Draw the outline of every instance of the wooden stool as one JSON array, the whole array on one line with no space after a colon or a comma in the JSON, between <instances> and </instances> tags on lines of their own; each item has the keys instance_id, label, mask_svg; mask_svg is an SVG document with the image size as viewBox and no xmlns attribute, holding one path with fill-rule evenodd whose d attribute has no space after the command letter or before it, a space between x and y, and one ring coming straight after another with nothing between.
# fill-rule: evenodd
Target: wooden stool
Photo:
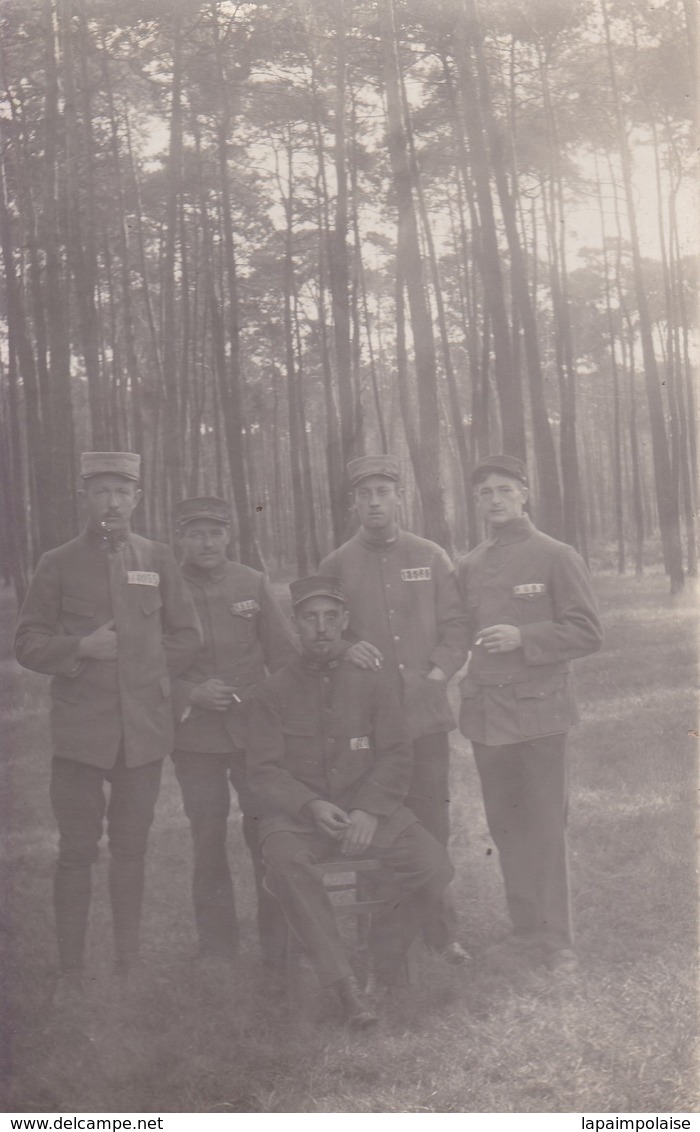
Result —
<instances>
[{"instance_id":1,"label":"wooden stool","mask_svg":"<svg viewBox=\"0 0 700 1132\"><path fill-rule=\"evenodd\" d=\"M317 867L323 870L325 887L333 904L336 917L346 920L355 919L355 940L353 948L362 974L366 975L368 968L368 955L369 933L372 913L386 907L387 899L378 897L373 890L383 871L386 875L386 868L380 860L375 858L348 858L316 863ZM288 938L286 950L287 968L290 973L298 967L299 958L303 951L302 944L288 926Z\"/></svg>"}]
</instances>

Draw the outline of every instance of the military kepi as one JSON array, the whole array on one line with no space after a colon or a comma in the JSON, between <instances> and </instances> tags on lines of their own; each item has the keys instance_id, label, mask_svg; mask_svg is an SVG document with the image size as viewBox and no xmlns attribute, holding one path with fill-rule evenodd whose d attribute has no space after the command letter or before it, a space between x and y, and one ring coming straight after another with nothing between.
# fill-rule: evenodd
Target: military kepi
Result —
<instances>
[{"instance_id":1,"label":"military kepi","mask_svg":"<svg viewBox=\"0 0 700 1132\"><path fill-rule=\"evenodd\" d=\"M141 456L131 452L82 452L80 459L80 478L86 479L96 475L105 474L115 474L131 480L139 481Z\"/></svg>"},{"instance_id":2,"label":"military kepi","mask_svg":"<svg viewBox=\"0 0 700 1132\"><path fill-rule=\"evenodd\" d=\"M491 473L504 473L527 484L527 471L524 463L517 458L506 454L488 455L480 460L471 474L471 484L477 484L487 477Z\"/></svg>"},{"instance_id":3,"label":"military kepi","mask_svg":"<svg viewBox=\"0 0 700 1132\"><path fill-rule=\"evenodd\" d=\"M178 526L182 527L187 523L196 519L209 519L227 525L231 524L231 511L227 502L223 498L203 496L185 499L178 504L175 510L175 518Z\"/></svg>"},{"instance_id":4,"label":"military kepi","mask_svg":"<svg viewBox=\"0 0 700 1132\"><path fill-rule=\"evenodd\" d=\"M292 603L294 607L311 597L322 596L328 597L345 604L345 598L341 579L331 576L313 575L296 580L290 584L290 591Z\"/></svg>"},{"instance_id":5,"label":"military kepi","mask_svg":"<svg viewBox=\"0 0 700 1132\"><path fill-rule=\"evenodd\" d=\"M347 465L347 472L352 489L364 478L375 475L386 477L395 481L399 481L399 465L396 457L386 454L362 456L352 460Z\"/></svg>"}]
</instances>

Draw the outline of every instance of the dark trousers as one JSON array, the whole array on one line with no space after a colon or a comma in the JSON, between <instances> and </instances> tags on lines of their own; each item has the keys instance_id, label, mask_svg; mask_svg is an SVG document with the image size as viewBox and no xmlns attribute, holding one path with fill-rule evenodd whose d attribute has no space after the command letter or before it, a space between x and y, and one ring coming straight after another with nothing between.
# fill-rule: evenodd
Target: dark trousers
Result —
<instances>
[{"instance_id":1,"label":"dark trousers","mask_svg":"<svg viewBox=\"0 0 700 1132\"><path fill-rule=\"evenodd\" d=\"M437 732L413 741L413 773L405 804L440 845L447 849L450 835L449 808L449 740L447 732ZM445 892L439 907L423 928L423 937L428 946L440 951L457 938L457 917L449 892Z\"/></svg>"},{"instance_id":2,"label":"dark trousers","mask_svg":"<svg viewBox=\"0 0 700 1132\"><path fill-rule=\"evenodd\" d=\"M566 830L568 806L568 776L564 733L498 747L472 743L481 785L489 830L499 853L509 913L515 933L537 939L549 950L572 946L572 928L569 893Z\"/></svg>"},{"instance_id":3,"label":"dark trousers","mask_svg":"<svg viewBox=\"0 0 700 1132\"><path fill-rule=\"evenodd\" d=\"M160 785L162 759L143 766L127 768L122 750L115 765L109 771L65 758L53 758L52 765L50 796L59 831L59 854L54 884L54 903L60 967L65 974L82 970L91 892L91 866L96 861L106 813L110 855L109 884L117 965L126 968L137 959L144 883L145 853ZM109 801L105 799L104 782L110 783Z\"/></svg>"},{"instance_id":4,"label":"dark trousers","mask_svg":"<svg viewBox=\"0 0 700 1132\"><path fill-rule=\"evenodd\" d=\"M244 751L223 754L174 751L175 772L181 789L185 812L190 822L193 844L192 892L195 918L201 953L232 958L238 953L239 937L233 884L226 849L227 823L230 807L229 779L236 792L243 819L243 832L253 865L257 897L257 921L263 961L271 967L282 962L286 945L287 929L277 901L262 888L263 870L258 831L259 814L247 782Z\"/></svg>"},{"instance_id":5,"label":"dark trousers","mask_svg":"<svg viewBox=\"0 0 700 1132\"><path fill-rule=\"evenodd\" d=\"M354 973L337 928L333 906L325 887L319 862L337 857L337 843L319 832L278 832L266 836L262 848L267 871L266 884L278 898L292 929L307 950L321 986L329 985ZM395 874L391 897L385 910L372 915L369 944L375 967L380 977L390 982L424 920L435 915L443 891L453 875L453 870L445 851L417 821L401 833L390 847L384 848L371 847L368 853L379 858ZM352 870L352 858L348 858L348 871Z\"/></svg>"}]
</instances>

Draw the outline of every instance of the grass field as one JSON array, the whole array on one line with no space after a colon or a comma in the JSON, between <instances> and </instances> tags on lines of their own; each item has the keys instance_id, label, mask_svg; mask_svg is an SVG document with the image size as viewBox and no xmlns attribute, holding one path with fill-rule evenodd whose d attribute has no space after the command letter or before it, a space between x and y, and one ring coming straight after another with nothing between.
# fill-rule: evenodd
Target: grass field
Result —
<instances>
[{"instance_id":1,"label":"grass field","mask_svg":"<svg viewBox=\"0 0 700 1132\"><path fill-rule=\"evenodd\" d=\"M4 1111L111 1112L693 1112L697 1101L697 863L695 813L697 800L696 593L691 589L671 600L660 573L638 581L605 573L595 578L608 632L604 651L577 664L577 683L584 721L572 734L573 771L571 837L574 904L582 966L577 976L559 979L528 965L497 966L480 953L507 928L496 856L489 842L468 744L453 732L453 854L463 942L475 957L469 968L451 969L419 951L413 988L389 1004L377 1032L353 1036L340 1026L304 969L293 1000L284 1004L263 994L252 921L252 882L237 816L230 822L230 848L243 927L244 956L239 973L227 986L193 966L194 934L189 903L189 835L172 769L168 766L151 841L144 934L145 970L138 987L125 996L113 981L104 851L96 872L89 944L92 1020L89 1032L58 1026L47 1007L54 971L50 891L56 839L48 801L47 679L21 670L10 656L14 611L9 594L0 602L0 686L4 756L0 765L3 1050L0 1055Z\"/></svg>"}]
</instances>

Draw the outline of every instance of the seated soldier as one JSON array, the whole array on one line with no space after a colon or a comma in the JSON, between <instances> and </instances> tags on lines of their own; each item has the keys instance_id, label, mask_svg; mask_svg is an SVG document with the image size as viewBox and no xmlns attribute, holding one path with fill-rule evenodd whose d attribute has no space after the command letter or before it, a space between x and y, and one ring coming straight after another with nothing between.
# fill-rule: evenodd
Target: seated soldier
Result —
<instances>
[{"instance_id":1,"label":"seated soldier","mask_svg":"<svg viewBox=\"0 0 700 1132\"><path fill-rule=\"evenodd\" d=\"M322 986L336 986L349 1025L362 1028L377 1021L376 1008L360 988L339 935L333 910L318 863L340 855L350 858L369 853L394 871L397 897L372 918L369 942L376 982L389 985L425 919L439 912L441 895L454 872L445 851L402 803L411 777L411 749L405 733L399 701L382 673L359 668L343 658L348 644L341 639L349 619L340 579L319 576L302 579L290 585L295 622L303 653L261 683L251 704L247 757L250 786L258 794L262 816L260 832L267 886L280 901L291 927L306 949Z\"/></svg>"}]
</instances>

